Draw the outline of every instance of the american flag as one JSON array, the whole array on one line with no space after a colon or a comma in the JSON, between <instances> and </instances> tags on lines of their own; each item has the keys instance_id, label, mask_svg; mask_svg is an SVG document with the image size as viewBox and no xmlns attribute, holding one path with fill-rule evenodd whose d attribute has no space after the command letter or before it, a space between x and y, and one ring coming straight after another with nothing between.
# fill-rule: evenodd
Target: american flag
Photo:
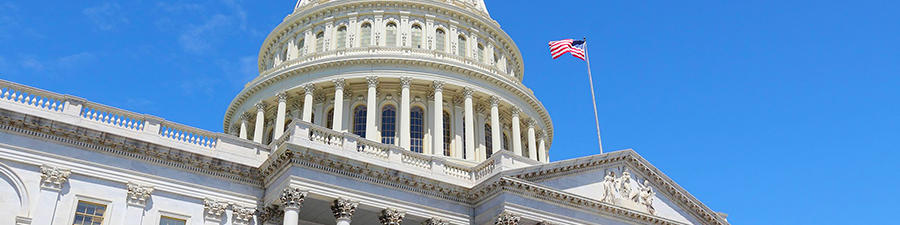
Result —
<instances>
[{"instance_id":1,"label":"american flag","mask_svg":"<svg viewBox=\"0 0 900 225\"><path fill-rule=\"evenodd\" d=\"M584 47L585 41L583 40L563 39L565 40L553 41L549 42L550 49L551 53L553 59L555 59L565 54L565 53L569 53L573 56L580 59L585 60L585 52Z\"/></svg>"}]
</instances>

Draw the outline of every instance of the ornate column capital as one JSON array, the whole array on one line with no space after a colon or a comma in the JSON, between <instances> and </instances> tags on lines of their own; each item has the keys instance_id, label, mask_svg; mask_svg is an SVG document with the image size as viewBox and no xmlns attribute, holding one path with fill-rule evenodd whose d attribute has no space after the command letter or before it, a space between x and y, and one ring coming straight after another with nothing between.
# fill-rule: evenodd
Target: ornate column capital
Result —
<instances>
[{"instance_id":1,"label":"ornate column capital","mask_svg":"<svg viewBox=\"0 0 900 225\"><path fill-rule=\"evenodd\" d=\"M290 96L290 95L287 91L283 91L276 94L279 102L286 102Z\"/></svg>"},{"instance_id":2,"label":"ornate column capital","mask_svg":"<svg viewBox=\"0 0 900 225\"><path fill-rule=\"evenodd\" d=\"M146 200L150 198L154 188L150 186L146 186L138 184L131 182L127 182L127 197L128 195L127 203L129 204L141 206L146 206Z\"/></svg>"},{"instance_id":3,"label":"ornate column capital","mask_svg":"<svg viewBox=\"0 0 900 225\"><path fill-rule=\"evenodd\" d=\"M239 224L250 224L251 221L256 213L256 207L254 206L250 206L246 207L235 204L232 206L233 216L232 214L233 221L234 223Z\"/></svg>"},{"instance_id":4,"label":"ornate column capital","mask_svg":"<svg viewBox=\"0 0 900 225\"><path fill-rule=\"evenodd\" d=\"M449 225L449 222L445 220L440 218L433 217L426 220L426 221L421 224L423 225Z\"/></svg>"},{"instance_id":5,"label":"ornate column capital","mask_svg":"<svg viewBox=\"0 0 900 225\"><path fill-rule=\"evenodd\" d=\"M536 120L532 118L529 118L525 120L525 122L528 128L534 128L537 122Z\"/></svg>"},{"instance_id":6,"label":"ornate column capital","mask_svg":"<svg viewBox=\"0 0 900 225\"><path fill-rule=\"evenodd\" d=\"M285 209L286 208L296 208L298 209L302 207L303 202L308 194L308 191L297 188L292 188L288 187L283 190L282 197L280 198Z\"/></svg>"},{"instance_id":7,"label":"ornate column capital","mask_svg":"<svg viewBox=\"0 0 900 225\"><path fill-rule=\"evenodd\" d=\"M409 88L413 79L412 77L401 77L400 80L401 88Z\"/></svg>"},{"instance_id":8,"label":"ornate column capital","mask_svg":"<svg viewBox=\"0 0 900 225\"><path fill-rule=\"evenodd\" d=\"M433 82L432 87L433 87L435 92L442 92L443 88L446 83L447 82L441 81L436 81L438 80L434 81Z\"/></svg>"},{"instance_id":9,"label":"ornate column capital","mask_svg":"<svg viewBox=\"0 0 900 225\"><path fill-rule=\"evenodd\" d=\"M352 217L355 210L359 203L356 201L344 198L339 198L334 201L331 207L333 213L336 219L340 220L341 219L350 220Z\"/></svg>"},{"instance_id":10,"label":"ornate column capital","mask_svg":"<svg viewBox=\"0 0 900 225\"><path fill-rule=\"evenodd\" d=\"M204 198L204 204L205 218L210 220L221 221L223 216L226 215L225 211L229 204L225 202L221 202L210 198Z\"/></svg>"},{"instance_id":11,"label":"ornate column capital","mask_svg":"<svg viewBox=\"0 0 900 225\"><path fill-rule=\"evenodd\" d=\"M268 105L266 102L261 100L262 101L260 101L255 104L255 108L256 107L258 111L264 111L265 109Z\"/></svg>"},{"instance_id":12,"label":"ornate column capital","mask_svg":"<svg viewBox=\"0 0 900 225\"><path fill-rule=\"evenodd\" d=\"M315 85L311 83L307 84L305 84L300 87L305 91L305 95L311 95L313 94L315 89Z\"/></svg>"},{"instance_id":13,"label":"ornate column capital","mask_svg":"<svg viewBox=\"0 0 900 225\"><path fill-rule=\"evenodd\" d=\"M333 79L332 81L334 84L336 89L339 90L343 90L346 83L345 79L343 78L336 78L338 79Z\"/></svg>"},{"instance_id":14,"label":"ornate column capital","mask_svg":"<svg viewBox=\"0 0 900 225\"><path fill-rule=\"evenodd\" d=\"M70 175L71 175L71 171L67 169L61 169L57 167L53 166L41 165L41 179L42 177L41 187L56 190L60 190L67 181Z\"/></svg>"},{"instance_id":15,"label":"ornate column capital","mask_svg":"<svg viewBox=\"0 0 900 225\"><path fill-rule=\"evenodd\" d=\"M511 106L513 107L510 107L510 114L514 117L518 117L521 111L521 109L515 106Z\"/></svg>"},{"instance_id":16,"label":"ornate column capital","mask_svg":"<svg viewBox=\"0 0 900 225\"><path fill-rule=\"evenodd\" d=\"M276 222L280 220L278 219L283 219L284 215L284 211L279 209L277 206L272 205L272 206L265 207L257 209L256 212L257 218L259 222L258 224L263 224L268 221L274 221Z\"/></svg>"},{"instance_id":17,"label":"ornate column capital","mask_svg":"<svg viewBox=\"0 0 900 225\"><path fill-rule=\"evenodd\" d=\"M366 78L368 86L368 87L372 88L377 86L379 82L378 81L378 77L376 76L367 76Z\"/></svg>"},{"instance_id":18,"label":"ornate column capital","mask_svg":"<svg viewBox=\"0 0 900 225\"><path fill-rule=\"evenodd\" d=\"M475 92L474 88L468 87L464 87L463 89L463 93L466 99L467 98L472 98Z\"/></svg>"},{"instance_id":19,"label":"ornate column capital","mask_svg":"<svg viewBox=\"0 0 900 225\"><path fill-rule=\"evenodd\" d=\"M251 117L252 119L252 114L248 112L243 112L245 113L241 114L240 118L242 122L245 122L250 121Z\"/></svg>"},{"instance_id":20,"label":"ornate column capital","mask_svg":"<svg viewBox=\"0 0 900 225\"><path fill-rule=\"evenodd\" d=\"M504 212L500 214L499 214L496 219L495 221L495 225L517 225L521 218L520 216L508 212Z\"/></svg>"},{"instance_id":21,"label":"ornate column capital","mask_svg":"<svg viewBox=\"0 0 900 225\"><path fill-rule=\"evenodd\" d=\"M489 101L492 107L496 107L500 105L501 99L499 97L492 95L491 97L490 95Z\"/></svg>"},{"instance_id":22,"label":"ornate column capital","mask_svg":"<svg viewBox=\"0 0 900 225\"><path fill-rule=\"evenodd\" d=\"M405 216L405 212L396 209L390 208L389 208L382 210L379 214L379 221L380 219L382 225L400 225L402 221L402 220Z\"/></svg>"}]
</instances>

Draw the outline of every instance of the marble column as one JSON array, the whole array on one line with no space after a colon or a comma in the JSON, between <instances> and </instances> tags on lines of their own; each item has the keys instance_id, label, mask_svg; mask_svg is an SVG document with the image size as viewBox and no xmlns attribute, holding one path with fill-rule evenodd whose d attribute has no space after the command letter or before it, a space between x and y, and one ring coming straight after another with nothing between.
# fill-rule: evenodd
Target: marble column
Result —
<instances>
[{"instance_id":1,"label":"marble column","mask_svg":"<svg viewBox=\"0 0 900 225\"><path fill-rule=\"evenodd\" d=\"M286 109L286 102L289 96L288 92L281 92L277 94L278 102L276 115L274 135L273 136L273 140L281 137L284 132L284 128Z\"/></svg>"},{"instance_id":2,"label":"marble column","mask_svg":"<svg viewBox=\"0 0 900 225\"><path fill-rule=\"evenodd\" d=\"M464 146L466 154L467 159L471 161L476 161L475 147L476 140L475 135L475 119L473 101L473 95L475 91L474 89L466 86L463 90L464 96L464 111L465 117L464 121L465 125L465 141Z\"/></svg>"},{"instance_id":3,"label":"marble column","mask_svg":"<svg viewBox=\"0 0 900 225\"><path fill-rule=\"evenodd\" d=\"M489 100L491 107L490 111L491 115L491 131L492 143L490 143L492 146L492 150L494 153L499 152L502 148L502 132L501 128L499 112L499 108L500 98L496 96L490 96Z\"/></svg>"},{"instance_id":4,"label":"marble column","mask_svg":"<svg viewBox=\"0 0 900 225\"><path fill-rule=\"evenodd\" d=\"M523 154L521 143L521 136L520 119L519 115L521 110L514 106L510 111L512 116L511 120L512 132L512 138L513 152L517 155L522 156Z\"/></svg>"},{"instance_id":5,"label":"marble column","mask_svg":"<svg viewBox=\"0 0 900 225\"><path fill-rule=\"evenodd\" d=\"M433 117L434 131L432 136L433 138L432 155L443 155L444 147L444 142L443 134L444 136L443 121L443 104L442 89L446 82L440 81L434 81L432 86L434 89L434 96Z\"/></svg>"},{"instance_id":6,"label":"marble column","mask_svg":"<svg viewBox=\"0 0 900 225\"><path fill-rule=\"evenodd\" d=\"M299 213L303 203L305 199L308 195L308 191L297 188L291 188L289 187L284 189L280 201L281 199L284 209L284 224L289 224L291 225L298 224L299 220Z\"/></svg>"},{"instance_id":7,"label":"marble column","mask_svg":"<svg viewBox=\"0 0 900 225\"><path fill-rule=\"evenodd\" d=\"M209 198L204 198L204 225L219 225L227 215L225 212L229 204L226 202L213 199Z\"/></svg>"},{"instance_id":8,"label":"marble column","mask_svg":"<svg viewBox=\"0 0 900 225\"><path fill-rule=\"evenodd\" d=\"M260 101L256 103L257 112L253 141L258 143L262 143L264 130L264 126L265 118L264 114L265 112L265 108L267 107L267 103L263 101Z\"/></svg>"},{"instance_id":9,"label":"marble column","mask_svg":"<svg viewBox=\"0 0 900 225\"><path fill-rule=\"evenodd\" d=\"M402 220L405 216L405 212L396 209L390 208L389 208L382 210L378 215L379 221L380 221L382 225L400 225L402 221Z\"/></svg>"},{"instance_id":10,"label":"marble column","mask_svg":"<svg viewBox=\"0 0 900 225\"><path fill-rule=\"evenodd\" d=\"M454 158L465 159L463 156L465 155L464 149L465 143L463 143L463 138L465 134L462 123L464 123L463 119L464 115L463 109L464 103L464 98L457 96L452 99L452 110L453 114L452 116L453 142L453 150L452 155Z\"/></svg>"},{"instance_id":11,"label":"marble column","mask_svg":"<svg viewBox=\"0 0 900 225\"><path fill-rule=\"evenodd\" d=\"M239 138L243 139L247 139L248 137L248 127L249 119L251 118L251 114L246 112L240 116L240 125Z\"/></svg>"},{"instance_id":12,"label":"marble column","mask_svg":"<svg viewBox=\"0 0 900 225\"><path fill-rule=\"evenodd\" d=\"M400 77L401 90L400 113L400 126L397 127L397 131L399 132L399 142L401 147L408 150L410 149L411 140L410 127L410 86L412 81L412 77Z\"/></svg>"},{"instance_id":13,"label":"marble column","mask_svg":"<svg viewBox=\"0 0 900 225\"><path fill-rule=\"evenodd\" d=\"M536 139L535 134L535 129L536 121L533 119L528 119L527 122L527 144L528 146L529 158L537 160L537 150L535 140Z\"/></svg>"},{"instance_id":14,"label":"marble column","mask_svg":"<svg viewBox=\"0 0 900 225\"><path fill-rule=\"evenodd\" d=\"M331 207L333 213L336 220L336 225L350 225L353 214L355 210L359 203L355 201L343 198L339 198L334 201ZM284 224L288 224L286 220Z\"/></svg>"},{"instance_id":15,"label":"marble column","mask_svg":"<svg viewBox=\"0 0 900 225\"><path fill-rule=\"evenodd\" d=\"M503 212L496 217L495 221L495 225L518 225L521 218L519 215L514 214L507 212Z\"/></svg>"},{"instance_id":16,"label":"marble column","mask_svg":"<svg viewBox=\"0 0 900 225\"><path fill-rule=\"evenodd\" d=\"M70 170L61 169L57 167L42 165L41 168L41 179L40 190L35 207L31 215L33 216L32 225L51 225L52 221L55 216L58 201L60 196L60 192L71 174Z\"/></svg>"},{"instance_id":17,"label":"marble column","mask_svg":"<svg viewBox=\"0 0 900 225\"><path fill-rule=\"evenodd\" d=\"M334 118L332 126L333 130L341 132L342 130L343 113L343 109L344 87L346 83L344 78L340 78L336 79L332 79L335 86L334 109Z\"/></svg>"},{"instance_id":18,"label":"marble column","mask_svg":"<svg viewBox=\"0 0 900 225\"><path fill-rule=\"evenodd\" d=\"M127 204L126 209L125 224L141 224L143 219L145 207L146 207L146 202L150 197L155 188L134 183L132 182L128 182L126 187L127 191Z\"/></svg>"},{"instance_id":19,"label":"marble column","mask_svg":"<svg viewBox=\"0 0 900 225\"><path fill-rule=\"evenodd\" d=\"M314 97L314 93L315 87L313 84L306 84L301 87L305 90L302 115L302 120L311 123L313 123L312 118L314 100L313 102Z\"/></svg>"},{"instance_id":20,"label":"marble column","mask_svg":"<svg viewBox=\"0 0 900 225\"><path fill-rule=\"evenodd\" d=\"M377 95L376 88L378 84L378 76L367 76L366 78L368 86L367 99L366 127L366 139L377 142L380 142L379 138L377 134L377 124L376 120L377 116L377 112L379 112L377 102Z\"/></svg>"},{"instance_id":21,"label":"marble column","mask_svg":"<svg viewBox=\"0 0 900 225\"><path fill-rule=\"evenodd\" d=\"M538 142L538 161L545 162L549 162L546 146L546 141L548 137L546 133L541 132L540 138Z\"/></svg>"}]
</instances>

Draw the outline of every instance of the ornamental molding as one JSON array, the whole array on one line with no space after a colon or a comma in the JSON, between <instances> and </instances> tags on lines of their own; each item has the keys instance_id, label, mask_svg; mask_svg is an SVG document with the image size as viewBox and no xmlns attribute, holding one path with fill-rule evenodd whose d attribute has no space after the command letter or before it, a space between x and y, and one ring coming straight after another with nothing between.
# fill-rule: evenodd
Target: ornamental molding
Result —
<instances>
[{"instance_id":1,"label":"ornamental molding","mask_svg":"<svg viewBox=\"0 0 900 225\"><path fill-rule=\"evenodd\" d=\"M62 189L62 187L67 181L72 172L68 169L61 169L55 166L41 165L41 187L44 188L58 190Z\"/></svg>"},{"instance_id":2,"label":"ornamental molding","mask_svg":"<svg viewBox=\"0 0 900 225\"><path fill-rule=\"evenodd\" d=\"M341 197L342 198L335 199L332 204L331 209L333 213L336 220L351 220L352 217L359 203L358 201L348 199Z\"/></svg>"},{"instance_id":3,"label":"ornamental molding","mask_svg":"<svg viewBox=\"0 0 900 225\"><path fill-rule=\"evenodd\" d=\"M146 201L150 198L152 193L155 189L151 186L146 186L128 181L127 186L127 203L129 204L141 206L146 206Z\"/></svg>"},{"instance_id":4,"label":"ornamental molding","mask_svg":"<svg viewBox=\"0 0 900 225\"><path fill-rule=\"evenodd\" d=\"M400 225L402 221L403 218L405 217L406 213L400 210L395 209L391 208L389 208L382 210L378 215L379 221L380 221L382 225Z\"/></svg>"},{"instance_id":5,"label":"ornamental molding","mask_svg":"<svg viewBox=\"0 0 900 225\"><path fill-rule=\"evenodd\" d=\"M125 137L115 134L98 131L63 123L37 124L35 120L25 118L31 116L16 112L0 109L0 129L6 130L85 149L119 156L125 158L140 160L167 167L182 169L214 177L222 178L254 186L261 187L263 178L259 172L258 168L234 163L203 155ZM60 187L66 182L57 178L68 178L69 170L55 169L57 173L51 172L53 167L46 166L42 168L42 187L47 185L52 189L54 185ZM46 175L43 171L45 167L51 169ZM266 148L261 145L257 148Z\"/></svg>"},{"instance_id":6,"label":"ornamental molding","mask_svg":"<svg viewBox=\"0 0 900 225\"><path fill-rule=\"evenodd\" d=\"M210 198L204 198L204 218L207 219L217 221L221 221L225 215L225 211L229 204L225 202L221 202Z\"/></svg>"}]
</instances>

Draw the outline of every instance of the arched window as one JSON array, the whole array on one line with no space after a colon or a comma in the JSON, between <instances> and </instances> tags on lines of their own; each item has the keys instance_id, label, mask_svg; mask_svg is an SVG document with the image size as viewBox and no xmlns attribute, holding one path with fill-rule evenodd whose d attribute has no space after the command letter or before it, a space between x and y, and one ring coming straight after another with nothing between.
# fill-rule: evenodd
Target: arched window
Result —
<instances>
[{"instance_id":1,"label":"arched window","mask_svg":"<svg viewBox=\"0 0 900 225\"><path fill-rule=\"evenodd\" d=\"M420 25L416 24L412 26L412 41L410 46L414 47L415 48L422 48L422 29Z\"/></svg>"},{"instance_id":2,"label":"arched window","mask_svg":"<svg viewBox=\"0 0 900 225\"><path fill-rule=\"evenodd\" d=\"M466 38L462 35L461 34L458 38L458 45L457 50L458 48L457 55L465 57L466 55L466 47L467 49Z\"/></svg>"},{"instance_id":3,"label":"arched window","mask_svg":"<svg viewBox=\"0 0 900 225\"><path fill-rule=\"evenodd\" d=\"M385 144L395 144L396 130L396 111L394 105L387 105L382 109L381 134L382 139L381 142Z\"/></svg>"},{"instance_id":4,"label":"arched window","mask_svg":"<svg viewBox=\"0 0 900 225\"><path fill-rule=\"evenodd\" d=\"M366 117L367 111L366 106L362 105L359 105L361 106L357 106L354 110L353 117L353 133L361 137L366 137Z\"/></svg>"},{"instance_id":5,"label":"arched window","mask_svg":"<svg viewBox=\"0 0 900 225\"><path fill-rule=\"evenodd\" d=\"M484 141L485 139L485 149L486 154L485 158L489 158L493 154L492 143L492 132L490 124L485 124L484 128L485 136Z\"/></svg>"},{"instance_id":6,"label":"arched window","mask_svg":"<svg viewBox=\"0 0 900 225\"><path fill-rule=\"evenodd\" d=\"M386 46L397 46L397 27L396 23L391 22L386 25Z\"/></svg>"},{"instance_id":7,"label":"arched window","mask_svg":"<svg viewBox=\"0 0 900 225\"><path fill-rule=\"evenodd\" d=\"M300 39L298 43L298 47L299 51L298 52L298 56L303 56L306 50L305 41L305 39Z\"/></svg>"},{"instance_id":8,"label":"arched window","mask_svg":"<svg viewBox=\"0 0 900 225\"><path fill-rule=\"evenodd\" d=\"M478 50L477 51L477 58L478 62L484 62L484 47L483 45L479 43L477 46Z\"/></svg>"},{"instance_id":9,"label":"arched window","mask_svg":"<svg viewBox=\"0 0 900 225\"><path fill-rule=\"evenodd\" d=\"M361 40L361 47L366 47L371 45L371 42L372 28L370 23L363 23L361 27L360 42Z\"/></svg>"},{"instance_id":10,"label":"arched window","mask_svg":"<svg viewBox=\"0 0 900 225\"><path fill-rule=\"evenodd\" d=\"M330 129L333 129L334 117L334 110L333 108L327 112L326 122L325 126Z\"/></svg>"},{"instance_id":11,"label":"arched window","mask_svg":"<svg viewBox=\"0 0 900 225\"><path fill-rule=\"evenodd\" d=\"M320 30L320 32L316 34L316 50L317 52L321 52L325 51L324 47L324 32L321 32Z\"/></svg>"},{"instance_id":12,"label":"arched window","mask_svg":"<svg viewBox=\"0 0 900 225\"><path fill-rule=\"evenodd\" d=\"M445 50L445 34L444 30L439 28L439 29L436 30L435 45L435 50L439 52L444 52Z\"/></svg>"},{"instance_id":13,"label":"arched window","mask_svg":"<svg viewBox=\"0 0 900 225\"><path fill-rule=\"evenodd\" d=\"M451 156L451 121L450 114L446 111L444 111L443 114L443 152L444 156Z\"/></svg>"},{"instance_id":14,"label":"arched window","mask_svg":"<svg viewBox=\"0 0 900 225\"><path fill-rule=\"evenodd\" d=\"M424 117L424 110L420 107L413 107L410 111L410 150L414 152L422 153L423 151L424 125L423 127Z\"/></svg>"},{"instance_id":15,"label":"arched window","mask_svg":"<svg viewBox=\"0 0 900 225\"><path fill-rule=\"evenodd\" d=\"M336 48L338 49L345 48L346 44L347 31L347 27L346 26L342 26L337 29L337 37Z\"/></svg>"},{"instance_id":16,"label":"arched window","mask_svg":"<svg viewBox=\"0 0 900 225\"><path fill-rule=\"evenodd\" d=\"M508 135L505 133L503 133L502 136L502 149L505 150L510 150L509 147L509 142Z\"/></svg>"}]
</instances>

